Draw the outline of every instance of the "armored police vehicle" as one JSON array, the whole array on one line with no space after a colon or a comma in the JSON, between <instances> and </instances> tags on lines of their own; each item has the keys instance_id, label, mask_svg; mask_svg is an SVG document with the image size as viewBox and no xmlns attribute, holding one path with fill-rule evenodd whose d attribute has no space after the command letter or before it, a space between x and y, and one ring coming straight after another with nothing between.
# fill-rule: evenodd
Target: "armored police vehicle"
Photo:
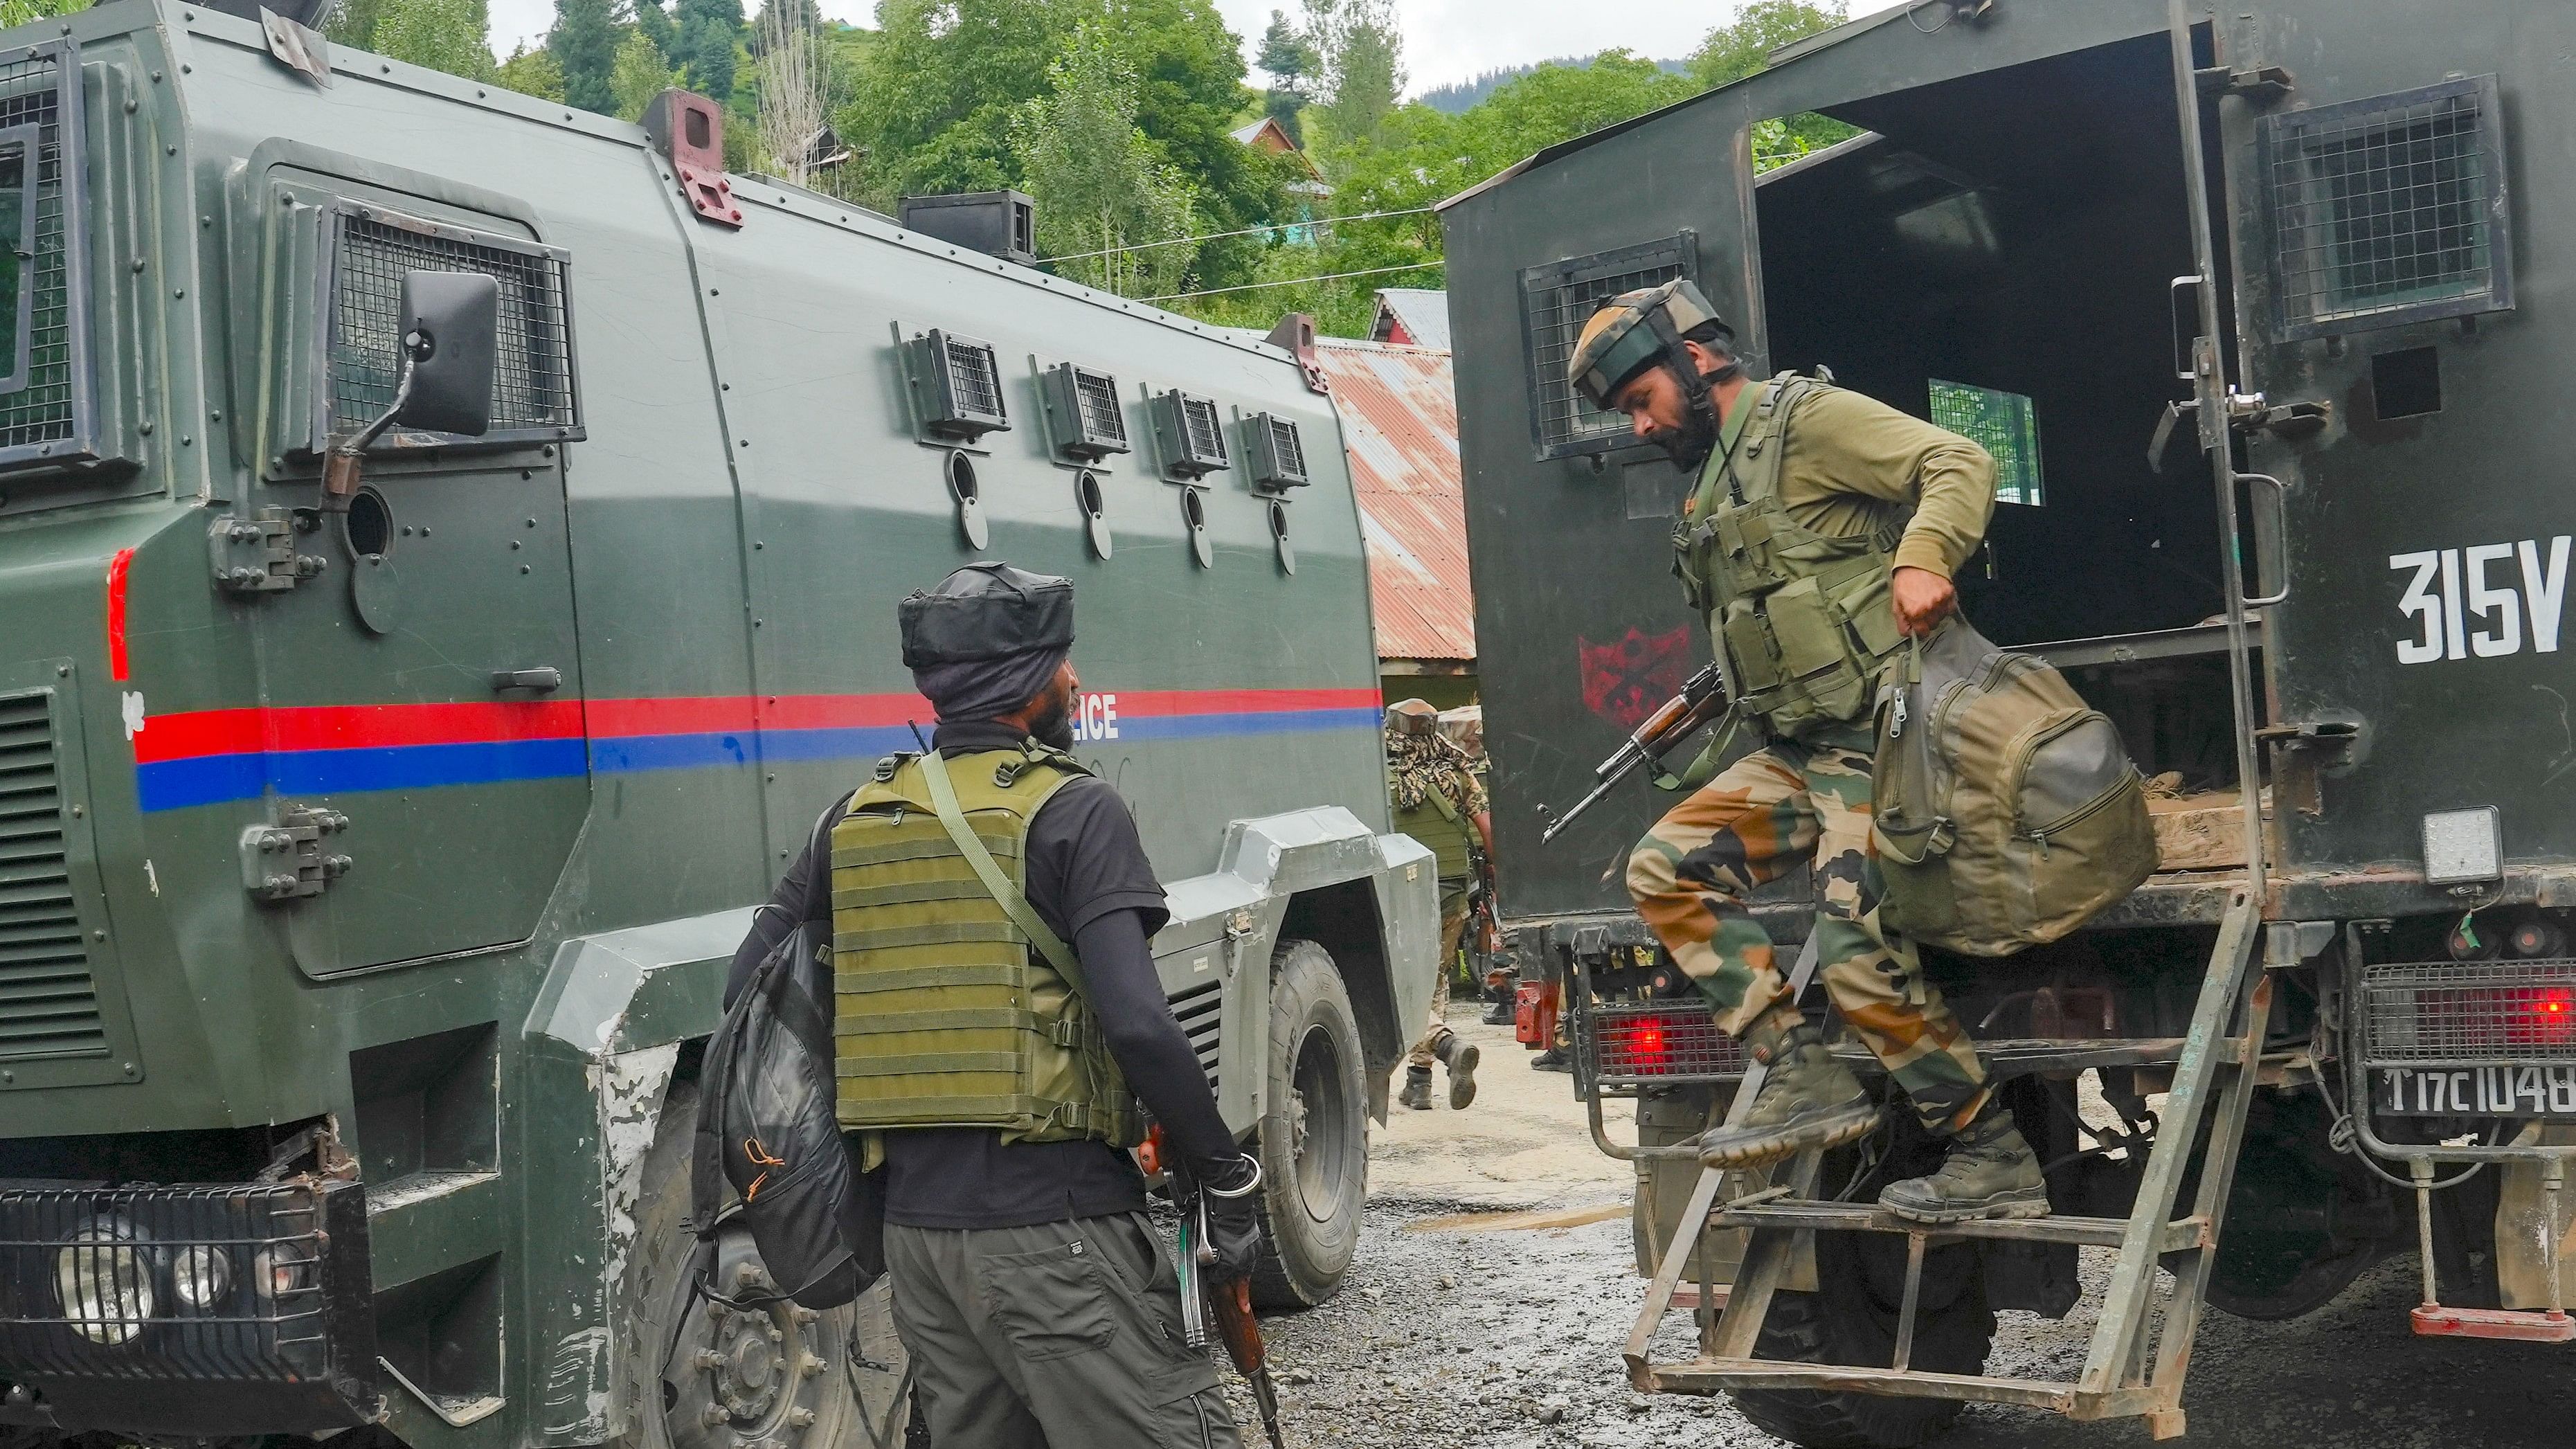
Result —
<instances>
[{"instance_id":1,"label":"armored police vehicle","mask_svg":"<svg viewBox=\"0 0 2576 1449\"><path fill-rule=\"evenodd\" d=\"M1428 852L1388 831L1361 535L1332 404L1294 355L1029 270L1025 197L938 208L949 235L992 221L1001 258L771 179L723 174L720 111L673 92L648 131L178 0L123 0L0 35L0 707L0 1441L100 1431L143 1442L380 1426L415 1446L626 1444L775 1449L878 1442L903 1422L881 1296L830 1314L757 1306L765 1275L746 1240L719 1244L712 1304L686 1282L686 1160L697 1061L750 913L827 805L930 720L898 660L895 601L966 561L997 556L1078 582L1079 757L1130 800L1173 907L1155 954L1225 1112L1267 1162L1271 1301L1320 1302L1351 1262L1364 1187L1366 1122L1428 998L1437 920ZM486 326L415 327L437 296L481 293ZM460 409L455 377L492 378Z\"/></svg>"},{"instance_id":2,"label":"armored police vehicle","mask_svg":"<svg viewBox=\"0 0 2576 1449\"><path fill-rule=\"evenodd\" d=\"M1733 1393L1755 1420L1802 1444L1912 1444L1975 1400L2182 1429L2181 1381L2204 1304L2258 1319L2308 1312L2388 1254L2421 1255L2416 1333L2570 1342L2567 1163L2576 1152L2576 748L2563 632L2575 511L2555 480L2576 443L2559 391L2573 337L2576 100L2558 66L2576 40L2576 8L2541 0L2426 6L2386 0L1920 0L1787 46L1755 77L1543 152L1445 206L1470 536L1494 759L1501 884L1521 951L1570 976L1585 1089L1641 1095L1638 1158L1641 1267L1657 1274L1628 1359L1642 1389ZM2002 961L1927 963L1985 1047L2049 1173L2054 1218L1924 1230L1862 1206L1937 1158L1902 1122L1862 1147L1731 1184L1671 1148L1726 1109L1741 1060L1656 973L1652 942L1605 871L1673 798L1636 785L1541 846L1546 817L1708 651L1669 571L1683 477L1567 389L1563 363L1586 316L1616 293L1688 275L1736 326L1752 374L1811 369L1981 440L2001 464L1988 545L1960 579L1966 614L1985 634L2052 659L2120 731L2157 790L2162 873L2074 938ZM2068 1313L2083 1246L2118 1255L2083 1367L2047 1381L1984 1372L1998 1308ZM1816 111L1859 134L1771 170L1772 120ZM1649 1337L1692 1276L1703 1289L1698 1355L1659 1363ZM1754 903L1784 948L1806 936L1803 883L1783 882Z\"/></svg>"}]
</instances>

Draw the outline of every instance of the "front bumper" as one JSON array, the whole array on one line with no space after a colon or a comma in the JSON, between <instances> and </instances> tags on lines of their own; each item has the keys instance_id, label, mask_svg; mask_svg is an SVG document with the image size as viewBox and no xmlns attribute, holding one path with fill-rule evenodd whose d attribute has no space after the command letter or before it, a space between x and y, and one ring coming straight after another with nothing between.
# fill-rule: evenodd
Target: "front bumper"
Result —
<instances>
[{"instance_id":1,"label":"front bumper","mask_svg":"<svg viewBox=\"0 0 2576 1449\"><path fill-rule=\"evenodd\" d=\"M0 1424L192 1437L270 1433L319 1433L379 1418L365 1195L357 1183L303 1178L280 1184L126 1185L0 1180ZM181 1296L182 1276L195 1285L193 1304Z\"/></svg>"}]
</instances>

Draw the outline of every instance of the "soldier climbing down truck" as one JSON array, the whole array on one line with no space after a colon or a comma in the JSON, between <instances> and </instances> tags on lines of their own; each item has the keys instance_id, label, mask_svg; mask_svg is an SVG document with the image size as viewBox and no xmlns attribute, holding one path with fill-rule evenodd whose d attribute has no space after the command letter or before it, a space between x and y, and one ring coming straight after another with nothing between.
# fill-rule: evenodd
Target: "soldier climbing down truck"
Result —
<instances>
[{"instance_id":1,"label":"soldier climbing down truck","mask_svg":"<svg viewBox=\"0 0 2576 1449\"><path fill-rule=\"evenodd\" d=\"M2183 1379L2207 1309L2265 1321L2310 1313L2383 1258L2411 1252L2422 1270L2414 1334L2576 1343L2568 1170L2576 1129L2551 1084L2576 1078L2576 964L2565 945L2576 900L2576 772L2564 768L2565 499L2544 485L2576 444L2546 382L2570 335L2575 210L2548 143L2576 128L2576 103L2545 60L2576 41L2576 11L2535 0L2430 9L2393 0L2108 0L2083 6L1942 0L1892 8L1776 51L1767 69L1679 105L1545 151L1443 205L1502 889L1516 956L1564 974L1580 1088L1606 1151L1636 1163L1639 1266L1654 1276L1624 1356L1640 1390L1730 1394L1755 1422L1803 1445L1918 1444L1977 1400L2184 1432ZM2154 873L2074 933L1996 962L1924 945L1920 976L1975 1033L1986 1085L2042 1167L2049 1217L1926 1223L1876 1204L1944 1156L1910 1114L1888 1114L1858 1142L1745 1170L1704 1166L1699 1142L1762 1072L1715 1025L1610 874L1664 806L1629 786L1537 848L1543 803L1580 795L1588 766L1632 727L1586 698L1581 660L1623 634L1761 668L1722 619L1710 639L1662 581L1692 480L1567 375L1587 322L1612 299L1680 280L1731 321L1750 377L1831 368L1845 386L1974 439L1996 463L1982 549L1943 561L1978 631L2054 667L2174 797L2153 801ZM1785 880L1742 891L1743 947L1799 951L1796 985L1833 953L1831 904ZM1991 1353L1999 1309L2061 1316L2096 1298L2082 1366L2043 1377ZM1842 144L1760 171L1754 139L1809 111L1856 128ZM1656 1330L1696 1279L1696 1351L1658 1354ZM1634 1142L1598 1130L1605 1094L1637 1099ZM1850 610L1844 643L1882 657L1881 615ZM1872 1084L1873 1052L1824 1048ZM2106 1276L2077 1276L2082 1251L2107 1254Z\"/></svg>"}]
</instances>

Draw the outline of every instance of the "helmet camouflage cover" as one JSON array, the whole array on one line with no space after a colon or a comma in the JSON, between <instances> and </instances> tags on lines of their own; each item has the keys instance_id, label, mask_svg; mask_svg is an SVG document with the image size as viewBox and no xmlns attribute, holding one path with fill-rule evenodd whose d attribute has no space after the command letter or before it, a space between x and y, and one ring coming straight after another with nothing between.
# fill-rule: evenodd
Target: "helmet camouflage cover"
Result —
<instances>
[{"instance_id":1,"label":"helmet camouflage cover","mask_svg":"<svg viewBox=\"0 0 2576 1449\"><path fill-rule=\"evenodd\" d=\"M1608 412L1619 388L1638 373L1676 351L1684 334L1697 327L1713 322L1731 338L1732 331L1691 280L1680 277L1659 286L1623 293L1602 307L1586 322L1567 365L1568 381L1575 391L1594 407Z\"/></svg>"}]
</instances>

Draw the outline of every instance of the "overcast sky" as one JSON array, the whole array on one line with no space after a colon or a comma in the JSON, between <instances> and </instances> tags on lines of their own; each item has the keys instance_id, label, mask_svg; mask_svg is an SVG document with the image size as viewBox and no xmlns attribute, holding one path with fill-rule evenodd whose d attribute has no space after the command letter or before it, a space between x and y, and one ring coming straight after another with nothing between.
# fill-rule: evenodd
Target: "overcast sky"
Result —
<instances>
[{"instance_id":1,"label":"overcast sky","mask_svg":"<svg viewBox=\"0 0 2576 1449\"><path fill-rule=\"evenodd\" d=\"M1405 57L1413 91L1467 78L1490 69L1620 47L1655 59L1684 57L1710 28L1731 18L1740 0L1629 0L1600 11L1581 0L1396 0L1405 36ZM494 50L503 59L522 41L532 42L552 25L553 0L490 0ZM1246 43L1247 59L1274 7L1298 13L1298 0L1216 0L1217 8ZM824 14L853 23L874 24L875 0L820 0ZM1881 9L1889 0L1855 0L1855 14Z\"/></svg>"}]
</instances>

